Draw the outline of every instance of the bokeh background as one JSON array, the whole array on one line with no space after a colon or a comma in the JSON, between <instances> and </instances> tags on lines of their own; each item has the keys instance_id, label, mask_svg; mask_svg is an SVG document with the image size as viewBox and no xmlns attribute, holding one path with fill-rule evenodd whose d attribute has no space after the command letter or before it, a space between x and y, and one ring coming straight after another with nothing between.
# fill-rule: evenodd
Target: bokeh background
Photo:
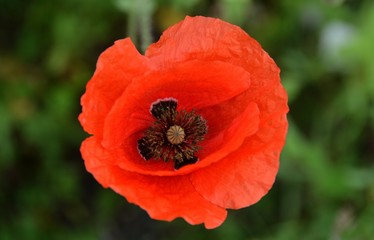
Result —
<instances>
[{"instance_id":1,"label":"bokeh background","mask_svg":"<svg viewBox=\"0 0 374 240\"><path fill-rule=\"evenodd\" d=\"M137 0L0 0L0 239L138 239L142 240L165 239L285 239L351 239L366 240L374 238L374 2L369 0L281 0ZM183 19L186 15L200 15L218 17L238 25L259 41L280 66L282 80L289 94L289 131L286 145L281 157L281 167L274 187L259 203L244 209L229 212L227 221L216 230L207 230L202 226L191 226L179 219L169 223L150 219L147 213L110 190L102 188L85 169L79 150L81 141L86 137L77 120L80 109L79 99L85 90L85 85L93 74L98 56L117 39L131 36L140 52L150 43L157 40L164 29Z\"/></svg>"}]
</instances>

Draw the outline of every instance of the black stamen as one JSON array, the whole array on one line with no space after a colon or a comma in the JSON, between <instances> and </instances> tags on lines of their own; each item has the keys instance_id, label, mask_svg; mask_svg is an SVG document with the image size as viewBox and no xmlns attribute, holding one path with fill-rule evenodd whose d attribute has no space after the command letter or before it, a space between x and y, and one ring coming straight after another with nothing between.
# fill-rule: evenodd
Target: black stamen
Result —
<instances>
[{"instance_id":1,"label":"black stamen","mask_svg":"<svg viewBox=\"0 0 374 240\"><path fill-rule=\"evenodd\" d=\"M145 160L149 160L153 156L152 149L150 148L146 138L142 138L138 140L138 149L141 155Z\"/></svg>"},{"instance_id":2,"label":"black stamen","mask_svg":"<svg viewBox=\"0 0 374 240\"><path fill-rule=\"evenodd\" d=\"M167 111L171 113L171 112L175 112L177 107L177 101L176 101L172 99L168 99L166 100L162 100L157 102L153 104L152 103L151 110L150 110L152 114L156 119L160 119L163 114Z\"/></svg>"},{"instance_id":3,"label":"black stamen","mask_svg":"<svg viewBox=\"0 0 374 240\"><path fill-rule=\"evenodd\" d=\"M184 157L183 161L179 162L181 161L175 161L174 166L175 169L177 170L184 166L191 164L193 164L197 162L198 160L198 158L194 156L193 157L189 159L185 158Z\"/></svg>"}]
</instances>

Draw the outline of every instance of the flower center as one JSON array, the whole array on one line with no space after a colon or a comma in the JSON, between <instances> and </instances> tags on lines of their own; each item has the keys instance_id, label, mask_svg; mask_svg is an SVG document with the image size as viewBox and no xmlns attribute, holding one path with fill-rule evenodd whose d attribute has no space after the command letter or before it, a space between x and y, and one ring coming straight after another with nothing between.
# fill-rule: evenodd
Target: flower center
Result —
<instances>
[{"instance_id":1,"label":"flower center","mask_svg":"<svg viewBox=\"0 0 374 240\"><path fill-rule=\"evenodd\" d=\"M189 112L183 110L179 112L176 110L177 106L177 101L171 98L167 98L158 101L152 104L150 111L156 121L144 132L144 136L138 140L137 145L140 154L145 160L154 159L161 159L166 162L171 160L174 161L174 168L178 169L186 165L195 163L199 160L195 155L201 147L197 144L204 139L204 136L207 132L207 128L206 121L199 115L193 111Z\"/></svg>"},{"instance_id":2,"label":"flower center","mask_svg":"<svg viewBox=\"0 0 374 240\"><path fill-rule=\"evenodd\" d=\"M175 145L182 143L185 138L185 134L184 129L177 125L174 125L169 128L166 134L167 138L169 142Z\"/></svg>"}]
</instances>

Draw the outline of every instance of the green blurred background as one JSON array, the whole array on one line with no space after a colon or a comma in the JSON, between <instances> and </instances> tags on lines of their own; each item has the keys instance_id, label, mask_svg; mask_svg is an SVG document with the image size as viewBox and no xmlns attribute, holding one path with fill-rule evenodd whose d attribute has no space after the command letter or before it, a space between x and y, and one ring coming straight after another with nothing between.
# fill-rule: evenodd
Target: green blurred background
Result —
<instances>
[{"instance_id":1,"label":"green blurred background","mask_svg":"<svg viewBox=\"0 0 374 240\"><path fill-rule=\"evenodd\" d=\"M265 0L141 0L137 1L127 0L0 0L0 239L138 239L142 240L165 239L285 239L361 239L366 240L374 238L374 1L314 0ZM260 42L282 69L282 80L289 94L289 131L286 145L282 154L280 171L276 182L270 193L258 203L248 208L229 212L227 221L217 229L208 231L202 226L190 226L180 219L170 223L151 220L143 210L129 203L109 189L103 189L85 169L79 150L81 141L86 137L77 120L80 109L79 99L85 90L85 85L93 74L98 56L117 39L131 36L141 52L152 41L157 40L164 29L182 19L187 15L200 15L218 17L240 26Z\"/></svg>"}]
</instances>

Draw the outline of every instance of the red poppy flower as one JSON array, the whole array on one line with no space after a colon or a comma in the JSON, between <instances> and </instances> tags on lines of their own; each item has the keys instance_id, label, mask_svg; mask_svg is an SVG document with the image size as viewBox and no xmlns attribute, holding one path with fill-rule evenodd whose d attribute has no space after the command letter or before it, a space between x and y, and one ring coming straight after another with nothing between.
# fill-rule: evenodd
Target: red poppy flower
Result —
<instances>
[{"instance_id":1,"label":"red poppy flower","mask_svg":"<svg viewBox=\"0 0 374 240\"><path fill-rule=\"evenodd\" d=\"M227 209L239 209L255 203L267 193L273 184L278 169L280 152L285 142L287 127L286 114L288 110L286 93L280 82L278 67L258 43L238 27L217 19L202 17L188 17L181 22L167 29L157 43L151 45L144 56L138 53L130 39L119 40L99 57L96 70L81 100L83 110L79 118L84 130L92 135L83 142L81 151L87 169L102 186L111 188L129 201L145 209L152 218L170 221L180 216L191 224L205 223L206 228L216 228L226 219Z\"/></svg>"}]
</instances>

